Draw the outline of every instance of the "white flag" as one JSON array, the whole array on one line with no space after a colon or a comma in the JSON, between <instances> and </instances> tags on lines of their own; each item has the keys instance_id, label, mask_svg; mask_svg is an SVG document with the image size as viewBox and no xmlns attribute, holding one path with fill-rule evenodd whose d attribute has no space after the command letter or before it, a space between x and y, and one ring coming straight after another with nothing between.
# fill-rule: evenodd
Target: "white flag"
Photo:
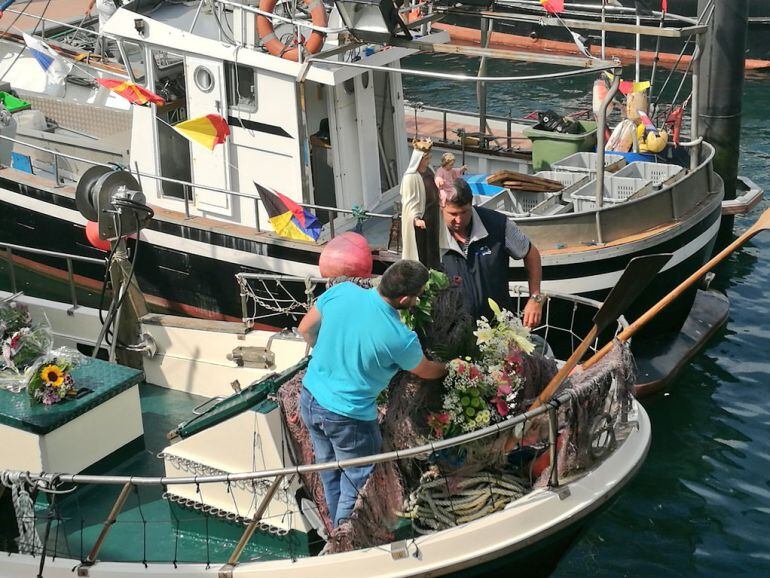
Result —
<instances>
[{"instance_id":1,"label":"white flag","mask_svg":"<svg viewBox=\"0 0 770 578\"><path fill-rule=\"evenodd\" d=\"M50 82L54 84L62 85L73 66L73 64L64 60L61 56L48 45L42 41L23 32L23 37L28 49L32 54L41 67L46 73Z\"/></svg>"}]
</instances>

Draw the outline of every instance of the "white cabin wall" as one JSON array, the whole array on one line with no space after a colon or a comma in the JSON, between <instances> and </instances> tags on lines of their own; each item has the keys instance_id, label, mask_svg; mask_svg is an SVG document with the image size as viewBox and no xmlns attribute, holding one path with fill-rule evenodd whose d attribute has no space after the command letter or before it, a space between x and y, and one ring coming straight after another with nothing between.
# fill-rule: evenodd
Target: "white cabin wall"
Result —
<instances>
[{"instance_id":1,"label":"white cabin wall","mask_svg":"<svg viewBox=\"0 0 770 578\"><path fill-rule=\"evenodd\" d=\"M391 97L393 104L393 112L395 132L395 142L397 153L398 172L399 180L408 167L410 156L405 125L404 94L401 74L393 73L390 76ZM394 63L390 66L395 69L400 69L400 63Z\"/></svg>"},{"instance_id":2,"label":"white cabin wall","mask_svg":"<svg viewBox=\"0 0 770 578\"><path fill-rule=\"evenodd\" d=\"M156 116L155 106L132 106L133 117L132 122L131 146L130 153L131 165L130 170L135 172L137 168L142 173L154 175L160 174L155 147L156 139ZM146 177L137 177L143 192L151 204L158 206L169 203L163 203L159 183L157 179ZM169 208L178 209L176 201Z\"/></svg>"},{"instance_id":3,"label":"white cabin wall","mask_svg":"<svg viewBox=\"0 0 770 578\"><path fill-rule=\"evenodd\" d=\"M378 141L374 86L372 71L366 71L355 79L356 122L358 131L358 140L361 175L361 186L363 195L364 207L371 208L377 204L381 197L380 166L380 157Z\"/></svg>"},{"instance_id":4,"label":"white cabin wall","mask_svg":"<svg viewBox=\"0 0 770 578\"><path fill-rule=\"evenodd\" d=\"M229 139L232 187L239 192L256 197L257 193L254 182L275 190L298 202L302 202L301 163L301 152L297 111L295 83L293 78L259 69L256 77L257 111L249 112L229 108L228 113L236 120L230 124L231 135ZM241 225L256 226L255 205L253 199L240 197L237 201L241 209ZM266 230L272 230L265 209L260 206L260 227Z\"/></svg>"}]
</instances>

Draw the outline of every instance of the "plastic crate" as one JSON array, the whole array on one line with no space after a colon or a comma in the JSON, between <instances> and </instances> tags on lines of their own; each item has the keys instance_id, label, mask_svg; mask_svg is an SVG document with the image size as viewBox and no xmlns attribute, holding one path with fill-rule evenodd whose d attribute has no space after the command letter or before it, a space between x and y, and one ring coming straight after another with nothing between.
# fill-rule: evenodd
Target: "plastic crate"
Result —
<instances>
[{"instance_id":1,"label":"plastic crate","mask_svg":"<svg viewBox=\"0 0 770 578\"><path fill-rule=\"evenodd\" d=\"M533 216L552 216L567 213L573 211L573 202L571 201L564 203L559 195L553 195L552 197L543 201L531 210L530 215Z\"/></svg>"},{"instance_id":2,"label":"plastic crate","mask_svg":"<svg viewBox=\"0 0 770 578\"><path fill-rule=\"evenodd\" d=\"M554 196L559 196L560 193L531 192L515 190L514 191L506 190L478 205L480 206L516 216L525 216L529 215L530 211L547 199Z\"/></svg>"},{"instance_id":3,"label":"plastic crate","mask_svg":"<svg viewBox=\"0 0 770 578\"><path fill-rule=\"evenodd\" d=\"M0 91L0 100L9 112L14 113L31 108L31 104L8 93Z\"/></svg>"},{"instance_id":4,"label":"plastic crate","mask_svg":"<svg viewBox=\"0 0 770 578\"><path fill-rule=\"evenodd\" d=\"M588 182L591 177L589 173L581 172L557 171L542 171L535 174L534 176L559 182L563 184L565 188L560 191L561 196L564 201L570 201L572 193Z\"/></svg>"},{"instance_id":5,"label":"plastic crate","mask_svg":"<svg viewBox=\"0 0 770 578\"><path fill-rule=\"evenodd\" d=\"M640 162L632 162L615 174L616 177L623 177L644 179L650 181L654 186L659 187L671 184L684 176L685 172L681 166L677 165L660 163Z\"/></svg>"},{"instance_id":6,"label":"plastic crate","mask_svg":"<svg viewBox=\"0 0 770 578\"><path fill-rule=\"evenodd\" d=\"M613 205L627 201L629 198L643 196L653 190L650 182L644 179L636 178L627 178L615 176L608 176L604 178L603 199L605 205ZM571 197L575 204L575 213L594 209L596 205L596 179L592 180L573 193Z\"/></svg>"},{"instance_id":7,"label":"plastic crate","mask_svg":"<svg viewBox=\"0 0 770 578\"><path fill-rule=\"evenodd\" d=\"M597 169L597 153L593 152L581 152L569 156L553 164L552 168L557 171L564 171L590 173L595 173ZM610 153L605 153L605 171L613 173L620 169L626 165L626 161L624 157Z\"/></svg>"}]
</instances>

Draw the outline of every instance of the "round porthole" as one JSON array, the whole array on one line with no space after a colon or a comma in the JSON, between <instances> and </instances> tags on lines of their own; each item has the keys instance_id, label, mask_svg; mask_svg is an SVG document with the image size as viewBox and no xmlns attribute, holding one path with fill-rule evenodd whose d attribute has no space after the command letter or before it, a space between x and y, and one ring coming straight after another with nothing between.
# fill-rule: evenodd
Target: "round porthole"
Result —
<instances>
[{"instance_id":1,"label":"round porthole","mask_svg":"<svg viewBox=\"0 0 770 578\"><path fill-rule=\"evenodd\" d=\"M210 70L203 66L198 66L195 70L193 75L196 86L203 92L210 92L214 86L214 78Z\"/></svg>"}]
</instances>

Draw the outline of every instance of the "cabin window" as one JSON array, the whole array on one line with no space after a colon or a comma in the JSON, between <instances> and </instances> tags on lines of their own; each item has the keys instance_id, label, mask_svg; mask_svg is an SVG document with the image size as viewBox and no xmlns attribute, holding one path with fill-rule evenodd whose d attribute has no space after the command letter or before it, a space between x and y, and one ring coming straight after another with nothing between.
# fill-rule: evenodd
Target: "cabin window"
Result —
<instances>
[{"instance_id":1,"label":"cabin window","mask_svg":"<svg viewBox=\"0 0 770 578\"><path fill-rule=\"evenodd\" d=\"M250 67L238 64L226 63L227 91L228 105L230 109L249 112L253 112L257 110L256 84L256 73L254 69Z\"/></svg>"},{"instance_id":2,"label":"cabin window","mask_svg":"<svg viewBox=\"0 0 770 578\"><path fill-rule=\"evenodd\" d=\"M122 39L119 43L119 49L124 60L131 65L126 68L135 83L144 85L146 78L145 50L143 46L135 42Z\"/></svg>"},{"instance_id":3,"label":"cabin window","mask_svg":"<svg viewBox=\"0 0 770 578\"><path fill-rule=\"evenodd\" d=\"M206 93L210 92L214 86L214 78L210 70L203 66L198 66L194 72L194 81L199 90Z\"/></svg>"}]
</instances>

